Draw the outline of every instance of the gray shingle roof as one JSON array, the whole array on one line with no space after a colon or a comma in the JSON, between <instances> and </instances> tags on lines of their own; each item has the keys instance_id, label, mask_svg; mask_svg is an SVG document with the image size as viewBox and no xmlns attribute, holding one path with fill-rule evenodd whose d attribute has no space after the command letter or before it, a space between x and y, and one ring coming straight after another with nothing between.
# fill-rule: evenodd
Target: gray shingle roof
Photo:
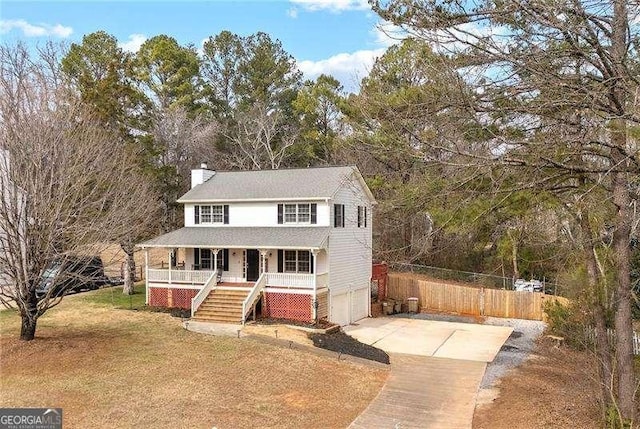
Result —
<instances>
[{"instance_id":1,"label":"gray shingle roof","mask_svg":"<svg viewBox=\"0 0 640 429\"><path fill-rule=\"evenodd\" d=\"M271 248L275 249L292 248L298 249L303 248L326 248L326 240L329 234L330 227L280 227L184 227L139 244L140 247L184 247L188 248L205 247L232 248Z\"/></svg>"},{"instance_id":2,"label":"gray shingle roof","mask_svg":"<svg viewBox=\"0 0 640 429\"><path fill-rule=\"evenodd\" d=\"M197 202L206 201L260 199L276 199L331 198L342 182L358 169L352 166L328 167L293 169L246 171L224 171L218 172L206 182L195 187L182 196L177 202Z\"/></svg>"}]
</instances>

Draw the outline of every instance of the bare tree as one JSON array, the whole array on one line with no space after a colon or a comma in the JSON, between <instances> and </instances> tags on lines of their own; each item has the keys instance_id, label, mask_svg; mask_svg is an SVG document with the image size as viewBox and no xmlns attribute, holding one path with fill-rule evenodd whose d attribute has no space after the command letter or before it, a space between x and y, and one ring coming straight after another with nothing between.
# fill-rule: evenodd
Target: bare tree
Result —
<instances>
[{"instance_id":1,"label":"bare tree","mask_svg":"<svg viewBox=\"0 0 640 429\"><path fill-rule=\"evenodd\" d=\"M14 48L0 47L0 148L2 152L0 167L0 193L3 197L0 203L0 265L6 284L0 292L1 303L18 309L22 319L20 339L34 340L38 318L62 299L65 291L55 287L63 279L57 276L50 288L38 291L45 272L53 262L63 262L97 251L97 243L117 242L133 233L140 212L135 192L141 188L136 164L124 144L85 112L89 111L62 87L50 84L51 75L43 63L30 57L25 48L19 46Z\"/></svg>"},{"instance_id":2,"label":"bare tree","mask_svg":"<svg viewBox=\"0 0 640 429\"><path fill-rule=\"evenodd\" d=\"M195 114L189 114L185 108L175 106L173 107L157 107L151 117L151 124L149 137L153 140L153 147L151 164L155 166L161 194L162 208L162 228L166 231L171 230L177 223L178 206L174 203L179 195L188 190L190 168L206 160L214 161L217 156L215 145L215 139L218 133L218 127L216 122L206 120L203 116Z\"/></svg>"},{"instance_id":3,"label":"bare tree","mask_svg":"<svg viewBox=\"0 0 640 429\"><path fill-rule=\"evenodd\" d=\"M225 136L232 145L231 152L228 156L230 164L241 169L279 169L290 154L290 150L299 136L299 129L294 125L285 123L283 115L279 110L269 110L263 103L256 103L250 110L238 112L236 122L225 131Z\"/></svg>"}]
</instances>

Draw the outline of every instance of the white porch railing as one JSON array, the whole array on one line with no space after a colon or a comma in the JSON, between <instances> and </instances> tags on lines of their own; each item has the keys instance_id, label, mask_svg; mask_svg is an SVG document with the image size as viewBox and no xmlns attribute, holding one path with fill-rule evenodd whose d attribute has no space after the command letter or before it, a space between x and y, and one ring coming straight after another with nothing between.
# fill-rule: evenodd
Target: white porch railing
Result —
<instances>
[{"instance_id":1,"label":"white porch railing","mask_svg":"<svg viewBox=\"0 0 640 429\"><path fill-rule=\"evenodd\" d=\"M171 283L175 282L180 283L205 284L210 277L214 273L213 271L179 270L153 269L148 269L148 278L150 282L154 282Z\"/></svg>"},{"instance_id":2,"label":"white porch railing","mask_svg":"<svg viewBox=\"0 0 640 429\"><path fill-rule=\"evenodd\" d=\"M266 284L267 286L284 287L305 288L312 289L314 284L314 274L283 273L267 273L267 279Z\"/></svg>"},{"instance_id":3,"label":"white porch railing","mask_svg":"<svg viewBox=\"0 0 640 429\"><path fill-rule=\"evenodd\" d=\"M214 290L217 284L217 277L215 272L210 272L210 277L206 281L204 287L192 298L191 305L191 317L194 317L195 313L204 300L206 299L211 291Z\"/></svg>"},{"instance_id":4,"label":"white porch railing","mask_svg":"<svg viewBox=\"0 0 640 429\"><path fill-rule=\"evenodd\" d=\"M323 288L328 286L328 273L321 273L316 276L316 288L318 289Z\"/></svg>"},{"instance_id":5,"label":"white porch railing","mask_svg":"<svg viewBox=\"0 0 640 429\"><path fill-rule=\"evenodd\" d=\"M262 291L266 286L268 273L262 273L248 295L243 302L242 311L242 324L245 323L248 310L252 307Z\"/></svg>"}]
</instances>

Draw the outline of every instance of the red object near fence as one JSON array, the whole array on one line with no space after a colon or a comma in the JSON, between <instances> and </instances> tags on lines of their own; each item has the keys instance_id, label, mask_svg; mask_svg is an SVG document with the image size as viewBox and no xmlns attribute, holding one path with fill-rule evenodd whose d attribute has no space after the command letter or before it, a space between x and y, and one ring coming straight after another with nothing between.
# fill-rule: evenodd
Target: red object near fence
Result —
<instances>
[{"instance_id":1,"label":"red object near fence","mask_svg":"<svg viewBox=\"0 0 640 429\"><path fill-rule=\"evenodd\" d=\"M379 302L387 299L388 270L388 266L386 262L382 262L380 263L374 263L372 267L372 282L377 282L378 290L378 297L377 299Z\"/></svg>"}]
</instances>

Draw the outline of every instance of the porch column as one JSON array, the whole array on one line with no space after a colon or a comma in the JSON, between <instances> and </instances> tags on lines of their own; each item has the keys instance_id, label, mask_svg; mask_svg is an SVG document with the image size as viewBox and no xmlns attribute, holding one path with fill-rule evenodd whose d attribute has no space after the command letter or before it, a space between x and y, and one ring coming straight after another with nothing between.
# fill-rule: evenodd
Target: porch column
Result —
<instances>
[{"instance_id":1,"label":"porch column","mask_svg":"<svg viewBox=\"0 0 640 429\"><path fill-rule=\"evenodd\" d=\"M211 249L211 251L213 258L213 269L216 274L218 269L217 264L217 254L219 253L219 249Z\"/></svg>"},{"instance_id":2,"label":"porch column","mask_svg":"<svg viewBox=\"0 0 640 429\"><path fill-rule=\"evenodd\" d=\"M148 305L149 303L149 252L148 248L144 247L145 259L145 290L146 288L145 295L145 304Z\"/></svg>"},{"instance_id":3,"label":"porch column","mask_svg":"<svg viewBox=\"0 0 640 429\"><path fill-rule=\"evenodd\" d=\"M260 252L262 260L262 269L261 273L265 273L266 271L266 259L268 252L267 250L262 250L261 248Z\"/></svg>"},{"instance_id":4,"label":"porch column","mask_svg":"<svg viewBox=\"0 0 640 429\"><path fill-rule=\"evenodd\" d=\"M173 284L172 283L172 272L171 268L172 262L172 256L174 249L170 248L172 249L169 249L168 254L168 278L169 285Z\"/></svg>"},{"instance_id":5,"label":"porch column","mask_svg":"<svg viewBox=\"0 0 640 429\"><path fill-rule=\"evenodd\" d=\"M317 299L317 274L318 276L317 267L317 256L320 250L316 249L312 249L311 252L313 256L313 288L312 311L312 317L314 321L317 320L317 308L318 304Z\"/></svg>"}]
</instances>

